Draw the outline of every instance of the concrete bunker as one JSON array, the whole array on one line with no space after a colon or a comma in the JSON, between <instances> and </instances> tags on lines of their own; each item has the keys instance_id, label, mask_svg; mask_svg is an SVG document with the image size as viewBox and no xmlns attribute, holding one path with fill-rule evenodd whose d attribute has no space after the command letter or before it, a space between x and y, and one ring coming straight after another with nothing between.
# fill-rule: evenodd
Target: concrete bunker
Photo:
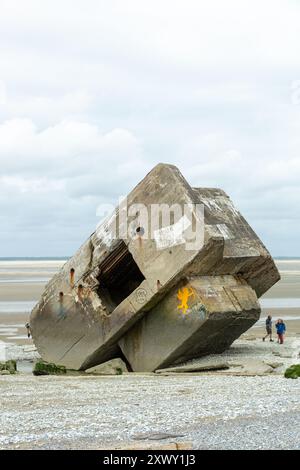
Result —
<instances>
[{"instance_id":1,"label":"concrete bunker","mask_svg":"<svg viewBox=\"0 0 300 470\"><path fill-rule=\"evenodd\" d=\"M114 237L114 223L119 212L117 207L108 222L99 227L48 283L40 300L31 313L30 321L33 339L40 354L45 361L63 365L68 368L83 370L119 356L121 350L132 371L150 371L207 354L223 352L237 338L256 322L260 314L259 298L281 278L269 252L223 190L214 188L192 188L177 168L171 165L159 164L151 170L139 184L131 191L126 199L129 208L142 203L149 215L154 204L160 206L164 204L171 208L175 204L181 208L183 215L185 206L192 207L191 220L196 220L198 216L193 208L200 203L204 206L203 245L188 250L182 240L184 230L171 218L153 238L143 236L147 229L144 223L140 225L124 240ZM165 240L164 233L172 235L170 239Z\"/></svg>"}]
</instances>

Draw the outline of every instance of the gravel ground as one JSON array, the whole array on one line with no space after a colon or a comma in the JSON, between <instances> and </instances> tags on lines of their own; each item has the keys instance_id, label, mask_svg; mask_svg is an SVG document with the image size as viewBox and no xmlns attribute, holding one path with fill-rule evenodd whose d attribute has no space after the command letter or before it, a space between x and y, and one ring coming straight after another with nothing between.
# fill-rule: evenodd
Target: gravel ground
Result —
<instances>
[{"instance_id":1,"label":"gravel ground","mask_svg":"<svg viewBox=\"0 0 300 470\"><path fill-rule=\"evenodd\" d=\"M300 380L285 379L281 376L237 377L210 375L183 375L179 376L133 375L103 377L37 377L21 374L17 376L0 376L0 449L94 449L120 447L151 441L154 447L172 442L190 442L193 449L300 449Z\"/></svg>"}]
</instances>

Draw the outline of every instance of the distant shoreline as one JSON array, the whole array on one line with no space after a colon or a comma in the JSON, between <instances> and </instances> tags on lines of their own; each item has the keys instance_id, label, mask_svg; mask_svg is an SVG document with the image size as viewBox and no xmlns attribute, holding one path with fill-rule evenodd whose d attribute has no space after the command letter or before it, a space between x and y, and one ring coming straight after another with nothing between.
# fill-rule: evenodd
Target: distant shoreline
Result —
<instances>
[{"instance_id":1,"label":"distant shoreline","mask_svg":"<svg viewBox=\"0 0 300 470\"><path fill-rule=\"evenodd\" d=\"M56 260L61 261L68 260L72 257L70 256L52 256L48 257L0 257L0 261L54 261ZM275 256L272 258L276 261L283 261L296 260L300 261L300 256L294 256L296 257L290 256L285 256L287 257L281 256Z\"/></svg>"}]
</instances>

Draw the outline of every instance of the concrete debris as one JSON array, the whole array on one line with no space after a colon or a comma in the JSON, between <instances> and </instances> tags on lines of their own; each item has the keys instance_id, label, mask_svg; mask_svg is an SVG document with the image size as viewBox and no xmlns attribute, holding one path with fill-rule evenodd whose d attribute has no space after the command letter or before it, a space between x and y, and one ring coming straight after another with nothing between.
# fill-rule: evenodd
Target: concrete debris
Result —
<instances>
[{"instance_id":1,"label":"concrete debris","mask_svg":"<svg viewBox=\"0 0 300 470\"><path fill-rule=\"evenodd\" d=\"M275 369L284 365L284 363L282 362L268 361L264 361L265 363L274 369Z\"/></svg>"},{"instance_id":2,"label":"concrete debris","mask_svg":"<svg viewBox=\"0 0 300 470\"><path fill-rule=\"evenodd\" d=\"M267 364L263 361L257 360L252 360L249 360L243 364L240 371L241 375L245 375L258 376L273 373L274 369L274 368ZM237 371L239 370L235 369L235 373L239 372Z\"/></svg>"},{"instance_id":3,"label":"concrete debris","mask_svg":"<svg viewBox=\"0 0 300 470\"><path fill-rule=\"evenodd\" d=\"M155 371L158 374L173 373L178 373L195 372L219 370L229 369L230 365L226 362L216 362L208 361L205 363L206 362L199 364L200 363L169 368L163 369L159 369Z\"/></svg>"},{"instance_id":4,"label":"concrete debris","mask_svg":"<svg viewBox=\"0 0 300 470\"><path fill-rule=\"evenodd\" d=\"M111 360L97 366L90 368L85 371L87 374L100 375L121 375L128 372L126 365L123 360L119 358L116 358Z\"/></svg>"},{"instance_id":5,"label":"concrete debris","mask_svg":"<svg viewBox=\"0 0 300 470\"><path fill-rule=\"evenodd\" d=\"M110 447L106 445L105 450L160 450L189 450L193 449L192 442L167 442L161 443L160 441L154 442L153 441L147 442L143 441L142 443L136 442L121 446Z\"/></svg>"},{"instance_id":6,"label":"concrete debris","mask_svg":"<svg viewBox=\"0 0 300 470\"><path fill-rule=\"evenodd\" d=\"M1 375L15 374L17 371L17 365L15 360L7 360L9 361L1 362L0 363L0 372L2 373Z\"/></svg>"},{"instance_id":7,"label":"concrete debris","mask_svg":"<svg viewBox=\"0 0 300 470\"><path fill-rule=\"evenodd\" d=\"M162 440L169 439L173 438L184 437L182 434L178 434L160 433L143 433L141 434L134 434L136 435L132 436L132 439L137 440Z\"/></svg>"}]
</instances>

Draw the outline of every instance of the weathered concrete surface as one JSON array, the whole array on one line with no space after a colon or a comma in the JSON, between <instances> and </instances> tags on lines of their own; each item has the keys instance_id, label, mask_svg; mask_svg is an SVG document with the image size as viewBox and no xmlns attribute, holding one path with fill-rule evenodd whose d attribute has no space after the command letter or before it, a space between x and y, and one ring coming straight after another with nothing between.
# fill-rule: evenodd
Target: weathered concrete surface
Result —
<instances>
[{"instance_id":1,"label":"weathered concrete surface","mask_svg":"<svg viewBox=\"0 0 300 470\"><path fill-rule=\"evenodd\" d=\"M259 319L260 309L257 299L279 279L279 274L267 250L225 193L218 189L205 189L193 188L199 202L205 205L205 224L206 240L214 240L208 250L210 266L202 259L200 263L194 263L186 277L187 281L184 287L191 288L196 296L191 298L188 315L180 315L176 307L176 288L172 291L122 338L119 343L121 348L134 370L154 370L206 354L224 351L238 337ZM222 252L221 257L216 252L220 235L222 240ZM204 254L205 246L200 253Z\"/></svg>"},{"instance_id":2,"label":"weathered concrete surface","mask_svg":"<svg viewBox=\"0 0 300 470\"><path fill-rule=\"evenodd\" d=\"M130 194L127 199L128 207L142 202L149 209L153 204L184 205L204 204L204 246L200 249L186 250L184 244L176 244L159 248L154 238L144 239L138 218L132 224L129 238L122 237L122 227L117 239L113 239L111 235L114 223L122 219L122 208L117 209L109 220L98 229L48 284L40 301L32 312L30 321L33 338L39 352L44 360L64 365L68 368L86 369L120 356L121 350L133 370L149 371L212 352L221 352L258 319L260 311L257 299L279 279L279 274L269 253L223 191L214 189L192 189L175 166L161 164L156 166ZM178 309L180 302L187 305L182 310ZM194 219L198 215L192 211Z\"/></svg>"},{"instance_id":3,"label":"weathered concrete surface","mask_svg":"<svg viewBox=\"0 0 300 470\"><path fill-rule=\"evenodd\" d=\"M258 297L260 297L281 278L269 253L258 237L240 213L235 207L226 193L219 189L210 189L194 188L194 192L198 195L198 202L204 203L205 209L205 222L206 230L211 234L216 232L224 237L224 247L222 263L217 266L215 273L223 274L227 272L233 274L238 273L246 280L255 291Z\"/></svg>"},{"instance_id":4,"label":"weathered concrete surface","mask_svg":"<svg viewBox=\"0 0 300 470\"><path fill-rule=\"evenodd\" d=\"M158 250L152 239L144 240L133 231L131 239L124 241L126 251L134 258L134 262L141 274L142 282L138 282L136 288L120 302L118 298L112 299L108 292L98 283L103 271L106 276L106 263L110 256L120 251L120 240L111 240L110 235L117 212L115 212L108 223L95 232L55 277L49 282L39 303L32 312L31 323L33 339L42 357L48 361L63 364L70 368L87 368L110 359L119 355L118 339L147 311L151 309L168 290L182 275L183 270L197 256L197 251L186 251L183 245L178 245L169 250ZM193 203L194 193L176 168L168 165L157 165L128 196L128 206L143 202L147 207L158 202L171 205L175 201L180 204ZM128 275L125 269L121 279L115 283L117 288ZM80 284L84 286L84 295L78 296L78 288ZM75 270L70 280L70 269ZM112 273L117 278L119 273Z\"/></svg>"},{"instance_id":5,"label":"weathered concrete surface","mask_svg":"<svg viewBox=\"0 0 300 470\"><path fill-rule=\"evenodd\" d=\"M250 286L233 276L206 276L190 278L188 282L178 287L192 289L195 295L190 301L189 311L184 314L178 311L177 286L170 291L160 303L156 306L121 339L119 343L124 354L135 371L150 370L167 367L173 364L206 354L222 352L243 332L247 330L259 317L260 309L255 292Z\"/></svg>"}]
</instances>

